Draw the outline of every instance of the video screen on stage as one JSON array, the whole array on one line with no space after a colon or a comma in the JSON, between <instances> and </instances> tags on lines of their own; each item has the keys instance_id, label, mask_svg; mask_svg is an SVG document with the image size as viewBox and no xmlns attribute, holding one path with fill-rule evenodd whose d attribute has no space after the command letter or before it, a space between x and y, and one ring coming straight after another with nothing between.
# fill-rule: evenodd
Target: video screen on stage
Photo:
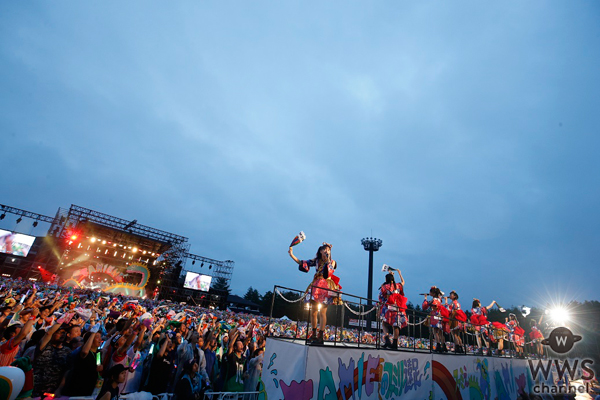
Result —
<instances>
[{"instance_id":1,"label":"video screen on stage","mask_svg":"<svg viewBox=\"0 0 600 400\"><path fill-rule=\"evenodd\" d=\"M187 272L185 277L184 288L204 291L208 292L210 288L212 278L211 276L203 275L191 272Z\"/></svg>"},{"instance_id":2,"label":"video screen on stage","mask_svg":"<svg viewBox=\"0 0 600 400\"><path fill-rule=\"evenodd\" d=\"M25 257L27 256L35 240L34 236L25 235L12 232L0 229L0 252L7 253L12 255Z\"/></svg>"}]
</instances>

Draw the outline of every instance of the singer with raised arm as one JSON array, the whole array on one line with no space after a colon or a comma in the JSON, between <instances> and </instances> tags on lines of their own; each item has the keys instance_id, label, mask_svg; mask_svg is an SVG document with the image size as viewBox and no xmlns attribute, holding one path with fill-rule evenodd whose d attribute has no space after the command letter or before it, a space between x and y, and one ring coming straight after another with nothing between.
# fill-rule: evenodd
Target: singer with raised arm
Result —
<instances>
[{"instance_id":1,"label":"singer with raised arm","mask_svg":"<svg viewBox=\"0 0 600 400\"><path fill-rule=\"evenodd\" d=\"M342 304L338 294L333 291L340 291L339 278L334 275L337 265L336 261L332 260L331 255L331 251L332 245L324 242L318 249L315 258L308 260L301 260L296 257L293 252L293 247L301 242L305 238L302 232L294 240L290 246L288 252L290 256L298 265L300 271L308 273L310 268L314 267L316 270L312 281L305 291L305 295L306 301L312 304L311 322L312 324L312 334L308 341L314 344L323 344L327 320L326 313L328 304ZM319 330L317 334L317 321L320 314L320 319Z\"/></svg>"},{"instance_id":2,"label":"singer with raised arm","mask_svg":"<svg viewBox=\"0 0 600 400\"><path fill-rule=\"evenodd\" d=\"M487 349L487 355L490 356L492 355L491 349L488 341L492 339L490 328L490 323L487 319L488 312L496 303L495 299L488 307L482 307L479 299L474 298L473 300L471 312L471 323L473 324L476 331L476 336L478 347L477 355L483 355L483 348L482 344L484 344Z\"/></svg>"},{"instance_id":3,"label":"singer with raised arm","mask_svg":"<svg viewBox=\"0 0 600 400\"><path fill-rule=\"evenodd\" d=\"M407 326L406 305L407 299L404 295L404 286L405 282L400 270L396 269L384 264L382 271L387 273L385 277L385 283L380 287L379 300L381 309L380 314L384 336L384 343L383 348L388 349L398 349L398 344L399 330ZM395 281L394 272L398 274L399 282ZM390 333L394 338L390 342Z\"/></svg>"}]
</instances>

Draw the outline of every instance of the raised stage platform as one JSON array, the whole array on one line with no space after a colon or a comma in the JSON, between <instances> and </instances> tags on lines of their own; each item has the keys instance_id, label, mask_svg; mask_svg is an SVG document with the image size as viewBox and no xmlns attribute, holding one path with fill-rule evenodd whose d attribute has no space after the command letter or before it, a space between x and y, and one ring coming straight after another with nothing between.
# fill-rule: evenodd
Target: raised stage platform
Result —
<instances>
[{"instance_id":1,"label":"raised stage platform","mask_svg":"<svg viewBox=\"0 0 600 400\"><path fill-rule=\"evenodd\" d=\"M555 387L556 371L552 371L546 379L541 372L534 381L530 368L529 360L462 355L442 355L427 353L382 350L344 346L307 346L297 341L268 338L263 365L262 377L269 400L313 400L417 399L518 399L521 393L537 394L536 390L544 384L550 388ZM578 399L591 399L587 394L577 394ZM540 398L554 398L549 394ZM530 360L536 366L539 360Z\"/></svg>"}]
</instances>

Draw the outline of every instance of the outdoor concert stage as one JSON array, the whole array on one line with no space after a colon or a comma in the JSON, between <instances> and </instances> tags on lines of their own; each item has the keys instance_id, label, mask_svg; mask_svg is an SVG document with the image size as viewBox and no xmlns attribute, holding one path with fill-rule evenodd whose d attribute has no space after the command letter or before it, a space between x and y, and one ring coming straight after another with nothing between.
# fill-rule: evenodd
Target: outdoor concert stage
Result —
<instances>
[{"instance_id":1,"label":"outdoor concert stage","mask_svg":"<svg viewBox=\"0 0 600 400\"><path fill-rule=\"evenodd\" d=\"M520 392L534 393L534 385L542 383L533 381L527 360L466 355L443 355L405 351L394 351L344 346L309 346L293 341L268 337L263 366L262 377L269 399L317 400L380 399L516 399ZM545 384L552 385L552 376Z\"/></svg>"},{"instance_id":2,"label":"outdoor concert stage","mask_svg":"<svg viewBox=\"0 0 600 400\"><path fill-rule=\"evenodd\" d=\"M235 263L231 260L221 261L189 253L190 245L187 237L140 224L136 219L132 220L125 219L75 205L67 209L60 208L54 217L0 204L1 219L5 218L7 213L18 217L17 224L24 218L31 219L34 228L40 223L49 225L46 237L29 237L35 245L25 248L20 242L15 246L18 232L4 231L11 244L11 251L0 248L0 257L0 272L3 276L57 284L69 287L104 291L109 293L174 300L217 305L225 303L226 292L219 288L211 287L212 279L219 280L222 285L229 284ZM184 275L190 273L204 285L186 286Z\"/></svg>"}]
</instances>

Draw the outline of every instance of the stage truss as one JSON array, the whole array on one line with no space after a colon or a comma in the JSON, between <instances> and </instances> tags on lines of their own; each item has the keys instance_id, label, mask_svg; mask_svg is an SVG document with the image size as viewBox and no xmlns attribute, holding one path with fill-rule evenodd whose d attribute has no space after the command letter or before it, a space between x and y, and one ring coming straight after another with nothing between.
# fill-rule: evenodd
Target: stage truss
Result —
<instances>
[{"instance_id":1,"label":"stage truss","mask_svg":"<svg viewBox=\"0 0 600 400\"><path fill-rule=\"evenodd\" d=\"M203 270L203 274L226 280L229 286L231 280L235 263L230 260L222 261L190 253L190 244L187 237L168 232L140 224L135 220L128 220L75 205L67 209L59 208L56 215L52 217L10 206L0 204L1 212L51 224L45 239L47 245L45 251L41 251L32 263L43 265L58 272L65 256L65 251L78 251L70 248L69 237L75 233L84 231L92 231L111 241L147 249L159 255L152 263L158 267L153 269L158 273L153 281L158 282L158 287L162 297L172 297L171 293L180 294L181 289L180 280L183 268L189 260L206 264L213 268ZM57 249L63 250L57 254Z\"/></svg>"}]
</instances>

